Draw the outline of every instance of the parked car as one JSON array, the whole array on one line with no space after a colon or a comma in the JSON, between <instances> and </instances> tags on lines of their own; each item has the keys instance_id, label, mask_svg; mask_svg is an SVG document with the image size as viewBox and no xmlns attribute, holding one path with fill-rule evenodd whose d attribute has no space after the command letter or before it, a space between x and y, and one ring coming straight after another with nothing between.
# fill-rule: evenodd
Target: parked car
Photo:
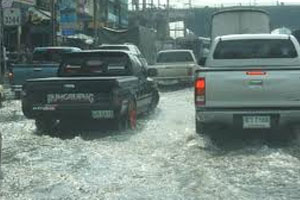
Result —
<instances>
[{"instance_id":1,"label":"parked car","mask_svg":"<svg viewBox=\"0 0 300 200\"><path fill-rule=\"evenodd\" d=\"M37 128L41 130L49 130L60 120L87 119L111 122L116 127L120 129L128 127L132 129L136 128L136 121L139 114L145 113L154 110L159 101L159 94L155 82L147 77L147 73L145 68L139 61L137 57L129 52L124 51L106 50L94 50L92 51L86 51L70 53L64 56L58 72L58 77L34 79L29 79L24 86L24 93L22 99L22 109L25 116L31 119L35 119Z\"/></svg>"},{"instance_id":2,"label":"parked car","mask_svg":"<svg viewBox=\"0 0 300 200\"><path fill-rule=\"evenodd\" d=\"M12 89L15 93L18 98L22 90L23 85L27 79L34 78L39 78L52 77L57 75L58 66L60 61L61 61L61 57L63 53L72 52L77 52L81 49L74 47L38 47L33 50L32 62L25 63L19 64L12 64L9 74L9 77Z\"/></svg>"},{"instance_id":3,"label":"parked car","mask_svg":"<svg viewBox=\"0 0 300 200\"><path fill-rule=\"evenodd\" d=\"M177 49L175 50L165 50L158 52L157 59L157 63L154 65L148 67L149 69L153 69L157 72L152 72L153 79L160 85L168 85L183 84L187 84L191 85L193 83L195 75L195 71L199 69L200 66L198 66L197 61L194 55L192 50L182 49Z\"/></svg>"},{"instance_id":4,"label":"parked car","mask_svg":"<svg viewBox=\"0 0 300 200\"><path fill-rule=\"evenodd\" d=\"M216 128L227 127L233 127L244 130L256 130L260 129L267 130L277 130L283 127L292 127L297 126L300 122L300 93L298 93L297 85L299 81L300 73L300 49L299 44L293 36L281 34L246 34L242 35L232 35L217 37L212 45L212 49L205 63L205 67L198 71L195 86L196 133L209 133L214 132Z\"/></svg>"},{"instance_id":5,"label":"parked car","mask_svg":"<svg viewBox=\"0 0 300 200\"><path fill-rule=\"evenodd\" d=\"M138 47L136 45L128 43L124 43L126 44L103 44L97 47L97 49L108 50L122 50L131 52L133 54L138 57L141 62L146 66L148 66L148 63L146 59L140 51Z\"/></svg>"},{"instance_id":6,"label":"parked car","mask_svg":"<svg viewBox=\"0 0 300 200\"><path fill-rule=\"evenodd\" d=\"M0 107L2 107L2 103L3 103L5 97L4 94L4 89L2 85L0 85Z\"/></svg>"}]
</instances>

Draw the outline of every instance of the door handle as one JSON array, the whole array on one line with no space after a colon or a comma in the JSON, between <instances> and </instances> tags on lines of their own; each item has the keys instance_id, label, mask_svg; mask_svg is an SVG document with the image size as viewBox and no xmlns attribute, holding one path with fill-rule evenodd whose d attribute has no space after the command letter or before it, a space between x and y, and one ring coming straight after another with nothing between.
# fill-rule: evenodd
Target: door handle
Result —
<instances>
[{"instance_id":1,"label":"door handle","mask_svg":"<svg viewBox=\"0 0 300 200\"><path fill-rule=\"evenodd\" d=\"M42 71L42 68L34 68L34 71Z\"/></svg>"}]
</instances>

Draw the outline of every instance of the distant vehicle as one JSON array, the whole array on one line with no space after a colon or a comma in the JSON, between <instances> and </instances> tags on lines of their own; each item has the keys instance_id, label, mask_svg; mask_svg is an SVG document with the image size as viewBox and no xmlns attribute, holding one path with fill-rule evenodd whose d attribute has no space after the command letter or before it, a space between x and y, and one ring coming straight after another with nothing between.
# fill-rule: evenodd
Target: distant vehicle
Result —
<instances>
[{"instance_id":1,"label":"distant vehicle","mask_svg":"<svg viewBox=\"0 0 300 200\"><path fill-rule=\"evenodd\" d=\"M148 64L148 63L146 59L142 54L137 46L133 44L129 43L124 43L126 44L103 44L97 47L96 49L109 50L120 50L129 51L133 54L139 58L143 65L144 64L147 68Z\"/></svg>"},{"instance_id":2,"label":"distant vehicle","mask_svg":"<svg viewBox=\"0 0 300 200\"><path fill-rule=\"evenodd\" d=\"M159 99L159 95L157 87L154 81L148 78L146 68L141 64L136 56L127 51L105 50L92 50L66 54L59 68L58 77L34 79L27 80L22 98L22 108L25 116L36 121L37 129L48 131L57 123L57 120L70 120L79 119L84 120L88 119L93 120L107 121L120 130L127 127L134 129L136 126L137 115L151 111L157 106Z\"/></svg>"},{"instance_id":3,"label":"distant vehicle","mask_svg":"<svg viewBox=\"0 0 300 200\"><path fill-rule=\"evenodd\" d=\"M0 85L0 107L2 107L2 103L3 103L5 97L4 96L4 89L2 85Z\"/></svg>"},{"instance_id":4,"label":"distant vehicle","mask_svg":"<svg viewBox=\"0 0 300 200\"><path fill-rule=\"evenodd\" d=\"M253 8L249 9L237 8L239 9L233 8L235 9L228 9L217 12L213 14L211 21L211 37L212 41L218 36L226 35L231 34L237 34L258 33L270 33L270 20L269 16L267 12L263 10Z\"/></svg>"},{"instance_id":5,"label":"distant vehicle","mask_svg":"<svg viewBox=\"0 0 300 200\"><path fill-rule=\"evenodd\" d=\"M267 129L273 130L273 133L283 127L292 127L297 126L300 122L300 94L297 90L300 74L300 51L299 44L292 35L276 34L242 34L240 35L232 35L217 37L212 45L212 49L206 61L205 66L198 71L195 85L196 131L199 133L210 133L218 128L233 127L244 130Z\"/></svg>"},{"instance_id":6,"label":"distant vehicle","mask_svg":"<svg viewBox=\"0 0 300 200\"><path fill-rule=\"evenodd\" d=\"M157 71L153 75L153 79L160 85L165 85L188 84L192 84L194 80L195 71L200 68L198 67L197 62L192 50L182 49L178 49L176 50L165 50L158 52L157 57L157 62L155 65L149 66L149 69L154 69Z\"/></svg>"},{"instance_id":7,"label":"distant vehicle","mask_svg":"<svg viewBox=\"0 0 300 200\"><path fill-rule=\"evenodd\" d=\"M75 47L38 47L34 49L33 54L32 62L21 64L11 64L11 70L9 73L9 77L12 89L15 93L16 97L19 97L22 90L22 87L26 80L32 78L40 78L57 76L57 72L59 64L61 57L63 53L72 52L77 52L82 50L76 47Z\"/></svg>"}]
</instances>

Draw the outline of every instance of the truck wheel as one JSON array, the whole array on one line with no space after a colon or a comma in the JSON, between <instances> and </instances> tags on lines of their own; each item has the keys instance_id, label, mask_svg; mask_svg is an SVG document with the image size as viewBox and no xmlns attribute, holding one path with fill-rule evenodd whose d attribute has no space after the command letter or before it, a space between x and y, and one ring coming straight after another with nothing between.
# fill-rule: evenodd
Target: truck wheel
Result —
<instances>
[{"instance_id":1,"label":"truck wheel","mask_svg":"<svg viewBox=\"0 0 300 200\"><path fill-rule=\"evenodd\" d=\"M128 107L127 120L128 127L132 130L136 129L137 120L137 116L136 103L132 100L130 100L129 103Z\"/></svg>"},{"instance_id":2,"label":"truck wheel","mask_svg":"<svg viewBox=\"0 0 300 200\"><path fill-rule=\"evenodd\" d=\"M196 121L196 133L199 134L204 135L202 134L209 135L210 135L215 132L215 129L213 127L209 127L207 124L199 122Z\"/></svg>"},{"instance_id":3,"label":"truck wheel","mask_svg":"<svg viewBox=\"0 0 300 200\"><path fill-rule=\"evenodd\" d=\"M150 112L154 110L157 106L159 102L159 95L158 91L154 91L153 94L152 100L150 106L150 111L149 109Z\"/></svg>"},{"instance_id":4,"label":"truck wheel","mask_svg":"<svg viewBox=\"0 0 300 200\"><path fill-rule=\"evenodd\" d=\"M199 134L204 134L205 132L205 127L204 129L205 125L203 123L199 122L197 122L197 119L195 124L196 126L196 133Z\"/></svg>"},{"instance_id":5,"label":"truck wheel","mask_svg":"<svg viewBox=\"0 0 300 200\"><path fill-rule=\"evenodd\" d=\"M36 119L35 122L36 127L38 132L42 134L47 133L51 133L53 132L57 121L55 119L41 118L40 119Z\"/></svg>"}]
</instances>

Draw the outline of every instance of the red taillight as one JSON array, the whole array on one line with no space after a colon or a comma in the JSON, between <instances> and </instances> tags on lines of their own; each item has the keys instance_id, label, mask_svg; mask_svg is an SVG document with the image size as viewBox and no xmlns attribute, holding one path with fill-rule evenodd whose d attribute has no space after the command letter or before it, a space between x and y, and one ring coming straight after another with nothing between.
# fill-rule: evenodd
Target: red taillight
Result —
<instances>
[{"instance_id":1,"label":"red taillight","mask_svg":"<svg viewBox=\"0 0 300 200\"><path fill-rule=\"evenodd\" d=\"M195 104L198 105L205 105L205 91L206 87L205 78L198 78L197 80L196 78L195 85Z\"/></svg>"},{"instance_id":2,"label":"red taillight","mask_svg":"<svg viewBox=\"0 0 300 200\"><path fill-rule=\"evenodd\" d=\"M14 77L14 74L11 72L9 72L8 75L9 80L12 81Z\"/></svg>"},{"instance_id":3,"label":"red taillight","mask_svg":"<svg viewBox=\"0 0 300 200\"><path fill-rule=\"evenodd\" d=\"M262 71L249 71L245 73L248 75L253 76L257 76L266 75L266 72Z\"/></svg>"}]
</instances>

